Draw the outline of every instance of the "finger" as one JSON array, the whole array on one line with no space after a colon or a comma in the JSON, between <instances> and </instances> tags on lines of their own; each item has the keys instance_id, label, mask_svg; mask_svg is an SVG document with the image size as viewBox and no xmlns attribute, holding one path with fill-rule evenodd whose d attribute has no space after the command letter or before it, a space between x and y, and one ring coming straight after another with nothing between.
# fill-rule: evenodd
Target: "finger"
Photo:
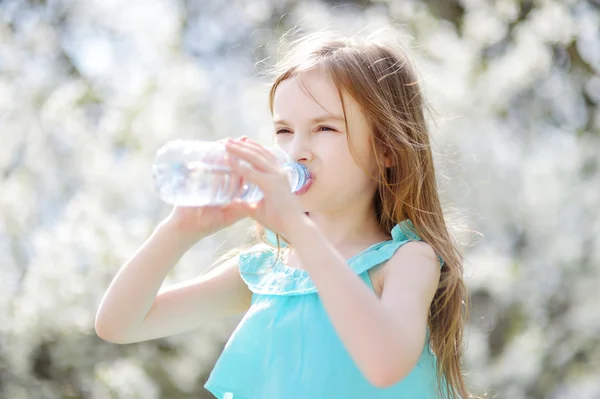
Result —
<instances>
[{"instance_id":1,"label":"finger","mask_svg":"<svg viewBox=\"0 0 600 399\"><path fill-rule=\"evenodd\" d=\"M268 159L276 160L276 158L273 153L268 150L267 148L260 144L250 139L244 140L244 144L257 150L257 151Z\"/></svg>"},{"instance_id":2,"label":"finger","mask_svg":"<svg viewBox=\"0 0 600 399\"><path fill-rule=\"evenodd\" d=\"M229 159L228 162L231 169L234 174L238 176L241 180L250 182L256 184L260 187L262 187L264 182L264 173L256 169L251 166L241 163L237 160L233 159Z\"/></svg>"},{"instance_id":3,"label":"finger","mask_svg":"<svg viewBox=\"0 0 600 399\"><path fill-rule=\"evenodd\" d=\"M262 155L269 159L276 159L276 158L273 153L266 148L266 147L255 141L251 139L246 136L241 136L243 137L239 139L239 142L236 138L236 142L241 144L249 148L252 148ZM230 142L234 140L229 140Z\"/></svg>"},{"instance_id":4,"label":"finger","mask_svg":"<svg viewBox=\"0 0 600 399\"><path fill-rule=\"evenodd\" d=\"M215 142L226 144L227 142L234 141L244 141L248 139L247 136L242 136L237 138L233 138L229 136L226 137L221 139L219 139Z\"/></svg>"},{"instance_id":5,"label":"finger","mask_svg":"<svg viewBox=\"0 0 600 399\"><path fill-rule=\"evenodd\" d=\"M243 143L227 142L226 147L227 151L232 155L249 163L255 169L263 171L273 171L276 169L275 160L266 158L258 149L248 146Z\"/></svg>"}]
</instances>

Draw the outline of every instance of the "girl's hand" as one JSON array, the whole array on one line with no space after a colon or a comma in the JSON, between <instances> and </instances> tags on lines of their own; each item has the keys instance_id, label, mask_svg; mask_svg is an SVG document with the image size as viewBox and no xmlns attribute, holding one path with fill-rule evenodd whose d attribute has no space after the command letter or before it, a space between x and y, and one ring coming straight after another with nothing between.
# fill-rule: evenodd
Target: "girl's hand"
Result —
<instances>
[{"instance_id":1,"label":"girl's hand","mask_svg":"<svg viewBox=\"0 0 600 399\"><path fill-rule=\"evenodd\" d=\"M175 206L163 223L167 225L179 233L195 241L213 234L225 228L250 215L247 204L243 203L239 200L224 206L213 206L187 207Z\"/></svg>"},{"instance_id":2,"label":"girl's hand","mask_svg":"<svg viewBox=\"0 0 600 399\"><path fill-rule=\"evenodd\" d=\"M287 175L277 162L274 156L264 147L259 144L248 139L244 141L229 141L225 143L227 152L232 156L229 163L234 172L242 178L255 184L264 192L264 198L256 204L247 204L246 208L249 215L266 228L286 236L287 231L304 216L304 212L297 199L291 190ZM247 162L250 166L242 164L238 160Z\"/></svg>"}]
</instances>

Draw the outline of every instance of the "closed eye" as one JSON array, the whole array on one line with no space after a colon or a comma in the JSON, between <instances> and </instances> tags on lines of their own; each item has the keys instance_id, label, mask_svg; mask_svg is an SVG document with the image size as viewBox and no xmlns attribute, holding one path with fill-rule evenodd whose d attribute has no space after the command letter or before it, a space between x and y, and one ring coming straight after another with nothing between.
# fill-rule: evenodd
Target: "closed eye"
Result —
<instances>
[{"instance_id":1,"label":"closed eye","mask_svg":"<svg viewBox=\"0 0 600 399\"><path fill-rule=\"evenodd\" d=\"M319 126L318 129L318 131L323 131L321 130L328 131L336 131L336 130L330 127L326 126Z\"/></svg>"},{"instance_id":2,"label":"closed eye","mask_svg":"<svg viewBox=\"0 0 600 399\"><path fill-rule=\"evenodd\" d=\"M319 126L317 129L317 131L336 131L336 129L326 126ZM277 130L276 129L276 134L283 134L292 133L292 131L286 128L282 128Z\"/></svg>"}]
</instances>

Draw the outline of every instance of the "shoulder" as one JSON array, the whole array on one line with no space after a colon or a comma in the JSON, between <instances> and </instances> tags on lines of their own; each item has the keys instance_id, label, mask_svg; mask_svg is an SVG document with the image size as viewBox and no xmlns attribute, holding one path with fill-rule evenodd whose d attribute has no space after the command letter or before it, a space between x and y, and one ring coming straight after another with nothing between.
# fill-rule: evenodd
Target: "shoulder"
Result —
<instances>
[{"instance_id":1,"label":"shoulder","mask_svg":"<svg viewBox=\"0 0 600 399\"><path fill-rule=\"evenodd\" d=\"M422 285L433 286L437 287L440 275L440 261L432 247L428 244L422 241L410 241L401 246L386 262L374 268L370 271L370 276L376 293L380 296L385 285L412 284L420 281ZM390 283L398 279L399 283Z\"/></svg>"},{"instance_id":2,"label":"shoulder","mask_svg":"<svg viewBox=\"0 0 600 399\"><path fill-rule=\"evenodd\" d=\"M440 260L433 248L428 244L422 241L410 241L400 247L388 261L383 265L383 269L386 270L386 274L398 269L406 269L424 272L432 273L436 275L440 275Z\"/></svg>"},{"instance_id":3,"label":"shoulder","mask_svg":"<svg viewBox=\"0 0 600 399\"><path fill-rule=\"evenodd\" d=\"M437 263L439 267L439 260L432 246L427 243L423 241L410 241L403 245L402 245L390 260L397 259L401 259L411 257L418 257L431 260L433 263Z\"/></svg>"}]
</instances>

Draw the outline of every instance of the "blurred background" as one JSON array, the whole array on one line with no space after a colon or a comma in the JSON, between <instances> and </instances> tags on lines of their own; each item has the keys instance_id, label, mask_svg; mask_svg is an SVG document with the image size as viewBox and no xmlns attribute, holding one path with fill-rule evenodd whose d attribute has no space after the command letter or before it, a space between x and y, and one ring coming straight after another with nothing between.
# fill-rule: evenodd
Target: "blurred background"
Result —
<instances>
[{"instance_id":1,"label":"blurred background","mask_svg":"<svg viewBox=\"0 0 600 399\"><path fill-rule=\"evenodd\" d=\"M495 398L600 398L600 0L390 0L349 2L277 0L218 1L198 0L65 0L30 1L0 0L0 398L210 398L202 385L237 319L207 326L200 331L144 343L120 346L101 341L92 330L97 306L112 277L170 209L154 194L150 170L156 148L173 138L216 139L244 134L268 144L272 130L267 104L268 81L261 73L277 59L281 36L326 29L351 33L381 29L410 50L418 65L427 98L438 113L432 127L442 194L450 218L481 234L458 235L466 243L465 271L473 306L467 336L465 366L473 392ZM197 244L168 277L167 284L200 275L218 254L243 242L252 223L243 222Z\"/></svg>"}]
</instances>

